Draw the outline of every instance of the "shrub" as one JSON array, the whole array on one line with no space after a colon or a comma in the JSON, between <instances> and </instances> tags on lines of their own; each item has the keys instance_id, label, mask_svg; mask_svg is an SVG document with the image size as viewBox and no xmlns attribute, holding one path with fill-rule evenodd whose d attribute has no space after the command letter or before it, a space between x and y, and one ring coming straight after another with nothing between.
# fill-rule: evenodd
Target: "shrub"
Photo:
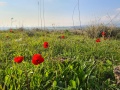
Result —
<instances>
[{"instance_id":1,"label":"shrub","mask_svg":"<svg viewBox=\"0 0 120 90\"><path fill-rule=\"evenodd\" d=\"M120 39L120 32L116 35L116 39Z\"/></svg>"},{"instance_id":2,"label":"shrub","mask_svg":"<svg viewBox=\"0 0 120 90\"><path fill-rule=\"evenodd\" d=\"M103 25L97 25L99 26L95 25L97 26L91 25L93 26L88 26L86 29L86 30L88 37L93 38L103 37L102 36L101 32L102 34L103 30L105 33L105 37L112 37L118 39L120 38L120 33L119 35L120 31L120 28L116 27L110 27Z\"/></svg>"},{"instance_id":3,"label":"shrub","mask_svg":"<svg viewBox=\"0 0 120 90\"><path fill-rule=\"evenodd\" d=\"M26 33L29 37L33 37L35 34L35 32L31 31L26 31Z\"/></svg>"},{"instance_id":4,"label":"shrub","mask_svg":"<svg viewBox=\"0 0 120 90\"><path fill-rule=\"evenodd\" d=\"M90 25L92 26L88 26L86 29L86 30L88 37L93 38L101 37L101 32L104 30L108 30L108 27L107 27L103 25L98 25L94 26L96 25Z\"/></svg>"}]
</instances>

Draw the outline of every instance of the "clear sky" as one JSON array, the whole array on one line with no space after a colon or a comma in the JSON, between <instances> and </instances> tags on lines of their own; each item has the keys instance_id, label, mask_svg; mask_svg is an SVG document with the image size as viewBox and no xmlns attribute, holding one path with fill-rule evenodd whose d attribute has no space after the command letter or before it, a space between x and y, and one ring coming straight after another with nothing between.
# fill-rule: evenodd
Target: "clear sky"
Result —
<instances>
[{"instance_id":1,"label":"clear sky","mask_svg":"<svg viewBox=\"0 0 120 90\"><path fill-rule=\"evenodd\" d=\"M38 2L39 1L39 6L41 9L41 14L39 16L41 15L42 20L42 26L45 20L45 26L53 26L51 25L60 26L71 26L73 25L73 21L74 19L74 25L80 25L79 18L78 4L78 0L44 0L44 13L43 12L43 0L7 0L0 0L0 26L11 26L11 18L13 18L12 21L12 26L38 26ZM119 24L120 20L120 13L119 15L120 9L120 0L79 0L79 7L80 13L81 25L95 24L98 23L109 23L112 18L113 20L111 21L115 24ZM41 25L41 21L40 16L39 19L39 25ZM40 14L40 8L39 9L39 12ZM72 17L73 15L73 20L72 21ZM40 1L41 1L41 5L40 2ZM74 10L74 15L73 13ZM45 18L44 20L43 17ZM43 15L44 14L44 16Z\"/></svg>"}]
</instances>

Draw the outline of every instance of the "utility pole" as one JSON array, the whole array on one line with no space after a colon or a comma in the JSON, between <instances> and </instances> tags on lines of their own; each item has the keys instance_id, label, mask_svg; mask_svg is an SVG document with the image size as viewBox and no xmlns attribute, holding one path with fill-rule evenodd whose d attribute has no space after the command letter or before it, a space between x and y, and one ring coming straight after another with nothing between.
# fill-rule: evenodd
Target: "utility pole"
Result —
<instances>
[{"instance_id":1,"label":"utility pole","mask_svg":"<svg viewBox=\"0 0 120 90\"><path fill-rule=\"evenodd\" d=\"M43 17L44 29L45 31L45 21L44 12L45 12L44 9L45 11L44 5L45 7L44 2L44 0L43 1Z\"/></svg>"},{"instance_id":2,"label":"utility pole","mask_svg":"<svg viewBox=\"0 0 120 90\"><path fill-rule=\"evenodd\" d=\"M81 24L80 12L79 4L79 0L78 1L78 6L79 18L80 25L80 29L82 29Z\"/></svg>"},{"instance_id":3,"label":"utility pole","mask_svg":"<svg viewBox=\"0 0 120 90\"><path fill-rule=\"evenodd\" d=\"M11 27L12 29L13 18L11 18Z\"/></svg>"},{"instance_id":4,"label":"utility pole","mask_svg":"<svg viewBox=\"0 0 120 90\"><path fill-rule=\"evenodd\" d=\"M40 0L40 13L41 25L41 30L42 28L42 12L41 14L42 8L41 9L42 5L42 1Z\"/></svg>"},{"instance_id":5,"label":"utility pole","mask_svg":"<svg viewBox=\"0 0 120 90\"><path fill-rule=\"evenodd\" d=\"M38 30L39 28L39 0L38 2Z\"/></svg>"}]
</instances>

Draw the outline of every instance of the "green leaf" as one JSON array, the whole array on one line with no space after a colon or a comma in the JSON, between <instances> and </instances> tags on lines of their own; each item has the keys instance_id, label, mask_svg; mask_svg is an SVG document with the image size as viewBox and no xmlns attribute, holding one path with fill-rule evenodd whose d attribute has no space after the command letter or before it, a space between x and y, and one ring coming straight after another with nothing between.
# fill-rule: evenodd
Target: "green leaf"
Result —
<instances>
[{"instance_id":1,"label":"green leaf","mask_svg":"<svg viewBox=\"0 0 120 90\"><path fill-rule=\"evenodd\" d=\"M72 88L74 88L75 90L76 86L76 82L74 80L70 80L70 81Z\"/></svg>"},{"instance_id":2,"label":"green leaf","mask_svg":"<svg viewBox=\"0 0 120 90\"><path fill-rule=\"evenodd\" d=\"M19 69L18 71L19 75L22 75L22 70Z\"/></svg>"},{"instance_id":3,"label":"green leaf","mask_svg":"<svg viewBox=\"0 0 120 90\"><path fill-rule=\"evenodd\" d=\"M46 71L45 76L48 77L48 72L47 73Z\"/></svg>"},{"instance_id":4,"label":"green leaf","mask_svg":"<svg viewBox=\"0 0 120 90\"><path fill-rule=\"evenodd\" d=\"M9 75L6 75L5 78L5 83L7 83L9 79Z\"/></svg>"},{"instance_id":5,"label":"green leaf","mask_svg":"<svg viewBox=\"0 0 120 90\"><path fill-rule=\"evenodd\" d=\"M57 83L57 81L53 81L53 82L52 86L55 87L56 87Z\"/></svg>"},{"instance_id":6,"label":"green leaf","mask_svg":"<svg viewBox=\"0 0 120 90\"><path fill-rule=\"evenodd\" d=\"M9 90L13 90L13 85L11 85Z\"/></svg>"},{"instance_id":7,"label":"green leaf","mask_svg":"<svg viewBox=\"0 0 120 90\"><path fill-rule=\"evenodd\" d=\"M77 85L79 86L80 85L80 81L78 77L77 76L76 81Z\"/></svg>"},{"instance_id":8,"label":"green leaf","mask_svg":"<svg viewBox=\"0 0 120 90\"><path fill-rule=\"evenodd\" d=\"M73 69L73 66L71 65L68 66L70 67L68 68Z\"/></svg>"},{"instance_id":9,"label":"green leaf","mask_svg":"<svg viewBox=\"0 0 120 90\"><path fill-rule=\"evenodd\" d=\"M112 65L112 62L109 60L108 60L106 62L108 65Z\"/></svg>"},{"instance_id":10,"label":"green leaf","mask_svg":"<svg viewBox=\"0 0 120 90\"><path fill-rule=\"evenodd\" d=\"M2 85L0 85L0 90L3 90Z\"/></svg>"}]
</instances>

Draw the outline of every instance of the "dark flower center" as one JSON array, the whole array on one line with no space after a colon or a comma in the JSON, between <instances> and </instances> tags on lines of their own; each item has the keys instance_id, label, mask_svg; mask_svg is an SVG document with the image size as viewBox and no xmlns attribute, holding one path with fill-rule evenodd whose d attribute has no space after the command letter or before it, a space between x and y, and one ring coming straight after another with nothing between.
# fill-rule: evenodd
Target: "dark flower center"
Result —
<instances>
[{"instance_id":1,"label":"dark flower center","mask_svg":"<svg viewBox=\"0 0 120 90\"><path fill-rule=\"evenodd\" d=\"M39 60L37 58L36 62L39 63Z\"/></svg>"}]
</instances>

